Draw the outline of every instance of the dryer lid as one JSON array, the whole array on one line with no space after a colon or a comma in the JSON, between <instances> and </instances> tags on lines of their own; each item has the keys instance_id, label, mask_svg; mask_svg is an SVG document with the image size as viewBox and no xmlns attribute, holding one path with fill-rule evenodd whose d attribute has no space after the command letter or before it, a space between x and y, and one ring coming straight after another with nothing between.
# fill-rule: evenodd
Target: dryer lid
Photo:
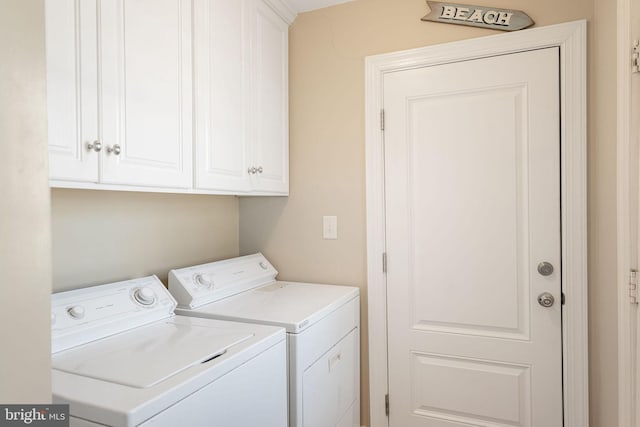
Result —
<instances>
[{"instance_id":1,"label":"dryer lid","mask_svg":"<svg viewBox=\"0 0 640 427\"><path fill-rule=\"evenodd\" d=\"M52 368L62 371L121 385L139 388L149 388L193 366L205 363L214 363L214 359L224 354L233 347L255 336L247 331L230 331L223 327L182 324L170 319L141 327L56 354L52 359Z\"/></svg>"}]
</instances>

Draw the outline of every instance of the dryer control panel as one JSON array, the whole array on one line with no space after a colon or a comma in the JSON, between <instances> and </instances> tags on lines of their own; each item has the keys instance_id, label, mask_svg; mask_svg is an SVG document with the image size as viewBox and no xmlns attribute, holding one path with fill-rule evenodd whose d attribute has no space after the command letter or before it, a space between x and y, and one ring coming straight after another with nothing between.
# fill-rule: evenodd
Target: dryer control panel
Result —
<instances>
[{"instance_id":1,"label":"dryer control panel","mask_svg":"<svg viewBox=\"0 0 640 427\"><path fill-rule=\"evenodd\" d=\"M155 275L141 278L52 294L51 326L52 330L52 354L60 351L96 340L158 320L172 316L177 304L175 300Z\"/></svg>"},{"instance_id":2,"label":"dryer control panel","mask_svg":"<svg viewBox=\"0 0 640 427\"><path fill-rule=\"evenodd\" d=\"M187 308L194 308L217 301L274 281L278 272L261 253L240 257L169 271L169 289L176 298L180 307Z\"/></svg>"}]
</instances>

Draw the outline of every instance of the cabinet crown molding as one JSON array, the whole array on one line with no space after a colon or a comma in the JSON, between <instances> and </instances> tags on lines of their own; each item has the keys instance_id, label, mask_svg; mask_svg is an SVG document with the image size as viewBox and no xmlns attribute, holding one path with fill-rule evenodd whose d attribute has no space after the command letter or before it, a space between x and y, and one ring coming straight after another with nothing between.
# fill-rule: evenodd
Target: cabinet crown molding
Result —
<instances>
[{"instance_id":1,"label":"cabinet crown molding","mask_svg":"<svg viewBox=\"0 0 640 427\"><path fill-rule=\"evenodd\" d=\"M291 25L297 16L297 12L291 3L296 0L264 0L264 2L268 4L287 24L287 25Z\"/></svg>"}]
</instances>

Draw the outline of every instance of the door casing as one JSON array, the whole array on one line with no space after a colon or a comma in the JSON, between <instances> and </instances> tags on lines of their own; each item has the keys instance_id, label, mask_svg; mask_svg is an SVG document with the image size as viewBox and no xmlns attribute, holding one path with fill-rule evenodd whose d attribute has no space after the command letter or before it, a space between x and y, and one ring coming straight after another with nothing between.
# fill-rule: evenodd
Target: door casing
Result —
<instances>
[{"instance_id":1,"label":"door casing","mask_svg":"<svg viewBox=\"0 0 640 427\"><path fill-rule=\"evenodd\" d=\"M386 296L386 279L383 269L383 256L385 250L384 169L384 141L381 123L383 80L384 73L550 47L560 47L561 176L562 268L562 290L566 298L563 308L563 345L564 427L588 427L588 383L587 214L587 76L587 25L585 20L415 49L367 57L365 61L365 117L367 221L368 327L376 334L369 334L370 413L371 427L389 426L385 411L385 396L388 392Z\"/></svg>"}]
</instances>

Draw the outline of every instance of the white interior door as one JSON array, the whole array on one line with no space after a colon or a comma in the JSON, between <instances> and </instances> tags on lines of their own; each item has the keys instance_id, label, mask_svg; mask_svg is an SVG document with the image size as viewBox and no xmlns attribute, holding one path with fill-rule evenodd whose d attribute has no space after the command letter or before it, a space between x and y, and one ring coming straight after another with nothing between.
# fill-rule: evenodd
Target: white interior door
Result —
<instances>
[{"instance_id":1,"label":"white interior door","mask_svg":"<svg viewBox=\"0 0 640 427\"><path fill-rule=\"evenodd\" d=\"M391 426L520 426L553 427L562 425L562 386L559 91L559 48L551 48L390 73L384 76L386 237L387 253L388 364ZM547 291L556 301L551 307L543 307L536 298ZM554 267L552 274L540 274L538 265L544 261Z\"/></svg>"}]
</instances>

